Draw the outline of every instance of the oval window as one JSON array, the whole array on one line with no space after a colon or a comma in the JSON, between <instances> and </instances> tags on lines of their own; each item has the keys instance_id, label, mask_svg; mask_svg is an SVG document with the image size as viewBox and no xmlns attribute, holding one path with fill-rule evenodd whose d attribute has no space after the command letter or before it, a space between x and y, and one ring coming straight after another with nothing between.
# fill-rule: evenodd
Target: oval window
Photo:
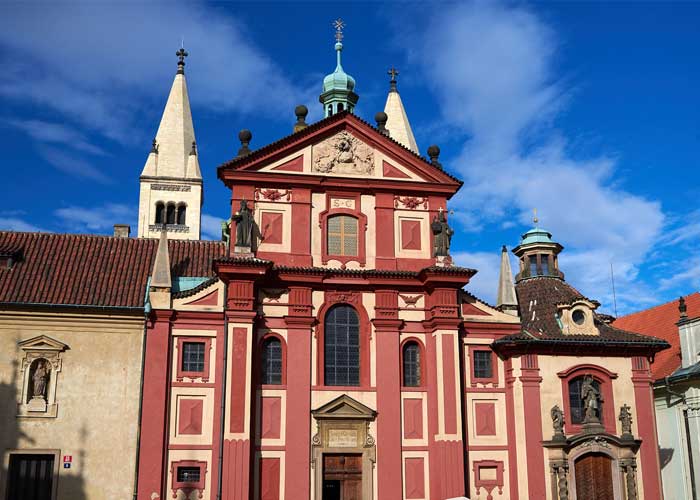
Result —
<instances>
[{"instance_id":1,"label":"oval window","mask_svg":"<svg viewBox=\"0 0 700 500\"><path fill-rule=\"evenodd\" d=\"M586 319L586 315L584 311L577 309L578 310L574 310L572 314L572 318L575 324L579 325L583 325Z\"/></svg>"}]
</instances>

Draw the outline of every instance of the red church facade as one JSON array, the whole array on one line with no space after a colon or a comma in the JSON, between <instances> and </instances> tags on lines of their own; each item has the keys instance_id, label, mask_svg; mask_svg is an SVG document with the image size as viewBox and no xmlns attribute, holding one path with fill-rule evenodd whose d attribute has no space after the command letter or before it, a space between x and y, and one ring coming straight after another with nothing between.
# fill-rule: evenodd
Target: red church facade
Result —
<instances>
[{"instance_id":1,"label":"red church facade","mask_svg":"<svg viewBox=\"0 0 700 500\"><path fill-rule=\"evenodd\" d=\"M211 262L217 278L197 281L159 282L158 256L150 288L138 485L139 498L282 499L446 499L466 495L472 498L587 498L580 490L596 464L586 462L599 456L610 470L608 498L658 498L659 479L648 362L664 342L615 329L592 311L598 306L566 284L556 265L559 244L522 242L520 284L519 316L485 304L463 290L475 270L454 266L449 256L436 256L433 222L438 221L461 184L442 170L436 155L428 162L352 114L338 113L255 152L248 151L249 134L243 133L240 155L218 168L219 178L232 189L231 242L225 256ZM575 415L572 382L593 376L604 406L595 425L567 424L563 434L553 436L548 416L552 402ZM247 208L256 222L251 249L236 246L236 220ZM634 436L615 423L616 407L625 403L635 412ZM553 334L546 323L530 325L540 313L560 318ZM586 451L593 438L608 447ZM551 287L568 290L550 297Z\"/></svg>"}]
</instances>

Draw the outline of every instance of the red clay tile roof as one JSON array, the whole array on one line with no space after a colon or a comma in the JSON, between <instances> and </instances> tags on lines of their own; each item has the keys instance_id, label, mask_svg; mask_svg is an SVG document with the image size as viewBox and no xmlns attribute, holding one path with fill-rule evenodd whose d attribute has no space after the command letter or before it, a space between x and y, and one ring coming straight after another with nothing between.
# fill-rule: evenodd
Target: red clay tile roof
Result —
<instances>
[{"instance_id":1,"label":"red clay tile roof","mask_svg":"<svg viewBox=\"0 0 700 500\"><path fill-rule=\"evenodd\" d=\"M613 324L618 327L629 329L664 339L671 344L671 349L661 352L656 356L651 368L655 380L668 376L681 366L680 341L676 324L679 319L678 301L674 300L651 308L618 318ZM688 317L692 318L700 316L700 293L696 292L685 297Z\"/></svg>"},{"instance_id":2,"label":"red clay tile roof","mask_svg":"<svg viewBox=\"0 0 700 500\"><path fill-rule=\"evenodd\" d=\"M64 234L8 232L0 230L0 248L11 249L21 256L11 269L0 269L0 304L37 304L70 305L125 308L142 308L144 304L145 286L151 271L158 243L157 239L116 238L105 236ZM169 242L171 268L174 276L192 276L213 277L212 260L223 255L225 247L223 242L174 240Z\"/></svg>"},{"instance_id":3,"label":"red clay tile roof","mask_svg":"<svg viewBox=\"0 0 700 500\"><path fill-rule=\"evenodd\" d=\"M522 280L515 285L518 299L522 329L521 333L503 337L494 343L524 342L529 343L541 341L551 344L558 343L596 344L605 346L640 345L648 346L654 350L660 350L668 347L667 343L653 336L643 335L607 324L605 315L594 314L594 321L601 335L575 335L563 333L556 317L559 304L570 304L576 300L583 299L593 302L563 280L552 277L537 277Z\"/></svg>"}]
</instances>

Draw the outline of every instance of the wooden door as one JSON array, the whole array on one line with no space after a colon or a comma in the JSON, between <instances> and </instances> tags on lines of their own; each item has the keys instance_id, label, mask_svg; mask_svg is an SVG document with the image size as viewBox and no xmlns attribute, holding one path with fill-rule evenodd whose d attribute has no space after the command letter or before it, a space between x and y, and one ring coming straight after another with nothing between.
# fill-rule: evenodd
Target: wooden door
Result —
<instances>
[{"instance_id":1,"label":"wooden door","mask_svg":"<svg viewBox=\"0 0 700 500\"><path fill-rule=\"evenodd\" d=\"M9 461L8 482L8 500L51 500L53 485L54 455L28 454L12 454Z\"/></svg>"},{"instance_id":2,"label":"wooden door","mask_svg":"<svg viewBox=\"0 0 700 500\"><path fill-rule=\"evenodd\" d=\"M575 466L576 496L577 500L614 500L612 468L612 461L608 456L601 454L588 454L576 460Z\"/></svg>"},{"instance_id":3,"label":"wooden door","mask_svg":"<svg viewBox=\"0 0 700 500\"><path fill-rule=\"evenodd\" d=\"M358 454L324 454L323 483L323 500L362 500L362 455Z\"/></svg>"}]
</instances>

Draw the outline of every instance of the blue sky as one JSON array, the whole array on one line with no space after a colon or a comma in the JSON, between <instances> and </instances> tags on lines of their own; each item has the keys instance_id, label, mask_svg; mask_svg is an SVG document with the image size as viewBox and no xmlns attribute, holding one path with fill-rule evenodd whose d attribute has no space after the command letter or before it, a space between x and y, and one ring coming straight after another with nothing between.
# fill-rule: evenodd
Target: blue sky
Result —
<instances>
[{"instance_id":1,"label":"blue sky","mask_svg":"<svg viewBox=\"0 0 700 500\"><path fill-rule=\"evenodd\" d=\"M322 113L317 100L323 76L334 68L332 19L346 20L344 68L357 79L358 114L369 121L383 107L388 86L387 68L394 64L400 70L399 88L421 150L439 143L442 163L466 185L451 203L457 235L452 248L459 263L480 269L469 289L486 300L494 300L500 245L514 246L531 223L532 208L537 206L541 222L565 248L559 262L569 281L613 313L610 262L615 268L618 313L630 312L695 291L700 285L700 209L697 196L700 165L700 126L699 3L599 2L516 3L491 1L459 3L288 3L102 2L80 3L6 2L0 5L0 125L4 181L1 186L0 229L109 233L114 223L129 223L136 229L138 182L176 67L175 53L183 36L189 55L186 70L205 186L204 226L207 237L218 237L218 220L227 217L229 193L216 178L215 167L236 154L240 128L253 130L252 147L260 147L292 131L295 104L306 103L315 121Z\"/></svg>"}]
</instances>

